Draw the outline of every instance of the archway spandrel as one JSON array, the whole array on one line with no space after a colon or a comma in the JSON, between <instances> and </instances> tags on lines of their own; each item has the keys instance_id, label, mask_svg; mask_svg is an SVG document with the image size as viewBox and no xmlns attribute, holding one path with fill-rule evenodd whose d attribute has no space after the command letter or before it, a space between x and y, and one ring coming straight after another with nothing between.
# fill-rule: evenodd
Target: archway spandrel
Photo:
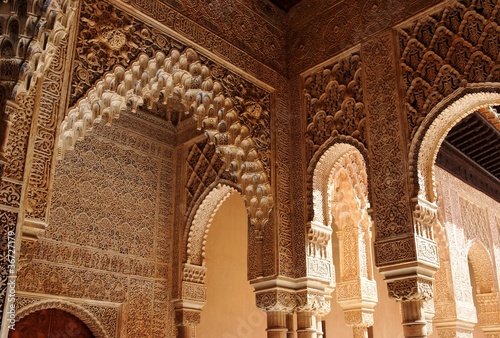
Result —
<instances>
[{"instance_id":1,"label":"archway spandrel","mask_svg":"<svg viewBox=\"0 0 500 338\"><path fill-rule=\"evenodd\" d=\"M407 120L409 127L407 136L410 140L414 138L419 127L428 113L442 100L459 88L471 83L496 82L500 80L497 69L500 65L496 60L500 46L499 41L500 32L498 23L490 20L491 14L499 11L488 11L469 2L455 1L438 11L401 27L398 31L400 41L401 65L403 70L406 96Z\"/></svg>"},{"instance_id":2,"label":"archway spandrel","mask_svg":"<svg viewBox=\"0 0 500 338\"><path fill-rule=\"evenodd\" d=\"M338 60L332 61L330 65L311 71L303 78L305 103L306 123L306 141L307 147L306 160L310 161L317 151L330 137L349 136L365 145L366 141L366 111L363 99L362 70L362 63L359 52L352 52L349 56Z\"/></svg>"}]
</instances>

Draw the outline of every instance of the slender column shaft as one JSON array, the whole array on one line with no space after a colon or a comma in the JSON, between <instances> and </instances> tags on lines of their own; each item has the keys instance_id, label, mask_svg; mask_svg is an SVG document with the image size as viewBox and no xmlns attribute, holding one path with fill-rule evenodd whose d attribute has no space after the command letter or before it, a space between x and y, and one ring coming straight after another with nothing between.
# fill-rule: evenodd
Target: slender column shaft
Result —
<instances>
[{"instance_id":1,"label":"slender column shaft","mask_svg":"<svg viewBox=\"0 0 500 338\"><path fill-rule=\"evenodd\" d=\"M358 326L354 326L353 329L353 338L368 338L368 328L366 327Z\"/></svg>"},{"instance_id":2,"label":"slender column shaft","mask_svg":"<svg viewBox=\"0 0 500 338\"><path fill-rule=\"evenodd\" d=\"M267 311L267 338L288 338L287 315L287 313L282 311Z\"/></svg>"},{"instance_id":3,"label":"slender column shaft","mask_svg":"<svg viewBox=\"0 0 500 338\"><path fill-rule=\"evenodd\" d=\"M416 300L412 301L402 301L401 306L403 321L403 326L404 334L406 338L427 338L427 333L425 315L423 304L423 300Z\"/></svg>"},{"instance_id":4,"label":"slender column shaft","mask_svg":"<svg viewBox=\"0 0 500 338\"><path fill-rule=\"evenodd\" d=\"M315 315L311 312L306 311L302 312L297 312L297 338L317 338L316 320Z\"/></svg>"},{"instance_id":5,"label":"slender column shaft","mask_svg":"<svg viewBox=\"0 0 500 338\"><path fill-rule=\"evenodd\" d=\"M296 338L295 321L295 315L293 314L287 314L287 316L286 318L288 331L287 334L287 338Z\"/></svg>"},{"instance_id":6,"label":"slender column shaft","mask_svg":"<svg viewBox=\"0 0 500 338\"><path fill-rule=\"evenodd\" d=\"M317 338L323 338L324 336L323 324L321 320L322 319L318 317L317 320Z\"/></svg>"},{"instance_id":7,"label":"slender column shaft","mask_svg":"<svg viewBox=\"0 0 500 338\"><path fill-rule=\"evenodd\" d=\"M178 326L178 332L177 337L180 338L194 338L196 337L195 326Z\"/></svg>"}]
</instances>

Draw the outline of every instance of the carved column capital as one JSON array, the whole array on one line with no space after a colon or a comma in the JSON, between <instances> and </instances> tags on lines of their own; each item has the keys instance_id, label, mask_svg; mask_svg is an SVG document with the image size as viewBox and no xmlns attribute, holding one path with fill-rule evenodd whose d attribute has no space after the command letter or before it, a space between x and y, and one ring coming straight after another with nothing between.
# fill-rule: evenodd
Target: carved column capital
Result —
<instances>
[{"instance_id":1,"label":"carved column capital","mask_svg":"<svg viewBox=\"0 0 500 338\"><path fill-rule=\"evenodd\" d=\"M259 309L266 311L277 311L289 313L293 312L296 306L296 300L295 296L293 292L289 290L276 289L266 290L256 293L256 304Z\"/></svg>"},{"instance_id":2,"label":"carved column capital","mask_svg":"<svg viewBox=\"0 0 500 338\"><path fill-rule=\"evenodd\" d=\"M425 301L433 298L433 289L432 280L427 278L417 277L412 277L410 278L400 279L388 282L387 284L389 293L389 297L397 301L403 302L408 301L413 301L420 300Z\"/></svg>"},{"instance_id":3,"label":"carved column capital","mask_svg":"<svg viewBox=\"0 0 500 338\"><path fill-rule=\"evenodd\" d=\"M180 308L175 310L175 322L177 326L195 326L199 324L201 319L201 310L195 309Z\"/></svg>"},{"instance_id":4,"label":"carved column capital","mask_svg":"<svg viewBox=\"0 0 500 338\"><path fill-rule=\"evenodd\" d=\"M346 324L353 327L362 327L366 328L374 325L374 320L373 315L374 309L354 309L352 310L344 311L344 319Z\"/></svg>"},{"instance_id":5,"label":"carved column capital","mask_svg":"<svg viewBox=\"0 0 500 338\"><path fill-rule=\"evenodd\" d=\"M330 299L331 297L323 292L319 292L311 290L304 290L296 293L296 302L297 300L296 309L297 312L308 312L312 313L317 316L323 316L329 313L331 309Z\"/></svg>"}]
</instances>

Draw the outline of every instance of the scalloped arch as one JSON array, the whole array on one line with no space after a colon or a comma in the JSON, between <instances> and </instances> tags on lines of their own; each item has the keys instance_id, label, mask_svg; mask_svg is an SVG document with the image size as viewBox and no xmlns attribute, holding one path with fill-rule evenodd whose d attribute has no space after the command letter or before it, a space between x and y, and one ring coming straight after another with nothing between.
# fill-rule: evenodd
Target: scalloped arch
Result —
<instances>
[{"instance_id":1,"label":"scalloped arch","mask_svg":"<svg viewBox=\"0 0 500 338\"><path fill-rule=\"evenodd\" d=\"M442 101L428 114L416 133L410 145L409 162L410 175L414 184L414 197L419 197L434 203L437 195L435 187L433 166L438 152L442 142L452 127L456 125L458 122L478 109L494 105L500 105L500 83L485 83L477 85L469 85L468 87L459 89Z\"/></svg>"},{"instance_id":2,"label":"scalloped arch","mask_svg":"<svg viewBox=\"0 0 500 338\"><path fill-rule=\"evenodd\" d=\"M224 184L219 184L213 188L205 198L198 208L194 216L189 229L186 252L186 263L202 266L205 266L205 244L212 221L216 213L227 198L234 193L238 193L238 191L234 188Z\"/></svg>"},{"instance_id":3,"label":"scalloped arch","mask_svg":"<svg viewBox=\"0 0 500 338\"><path fill-rule=\"evenodd\" d=\"M321 153L320 159L315 159L319 156L316 155L311 162L316 164L310 166L309 172L312 172L312 196L313 214L310 216L312 221L325 225L329 224L328 207L327 189L332 170L336 163L344 157L357 152L364 161L364 157L358 148L354 144L362 147L358 142L350 138L346 139L342 138L333 142L325 143L325 147ZM368 183L368 179L366 176L366 186ZM312 166L314 169L310 170Z\"/></svg>"},{"instance_id":4,"label":"scalloped arch","mask_svg":"<svg viewBox=\"0 0 500 338\"><path fill-rule=\"evenodd\" d=\"M28 305L18 310L16 314L16 321L34 312L41 310L53 308L62 310L72 314L81 320L90 330L96 338L111 338L110 334L106 332L99 320L89 311L81 306L74 303L62 300L44 300Z\"/></svg>"},{"instance_id":5,"label":"scalloped arch","mask_svg":"<svg viewBox=\"0 0 500 338\"><path fill-rule=\"evenodd\" d=\"M191 47L182 52L176 49L172 49L167 57L163 52L157 52L153 58L143 54L126 69L121 66L116 67L93 86L86 96L77 103L67 114L61 124L61 130L58 142L57 151L59 159L63 158L66 150L73 149L75 142L84 138L94 125L102 120L109 124L127 109L134 111L143 105L151 106L153 102L159 101L167 105L167 111L175 111L188 115L196 115L198 119L198 128L214 129L218 127L218 117L225 108L229 111L232 107L231 101L226 99L222 93L222 85L212 79L209 68L202 63L198 54Z\"/></svg>"}]
</instances>

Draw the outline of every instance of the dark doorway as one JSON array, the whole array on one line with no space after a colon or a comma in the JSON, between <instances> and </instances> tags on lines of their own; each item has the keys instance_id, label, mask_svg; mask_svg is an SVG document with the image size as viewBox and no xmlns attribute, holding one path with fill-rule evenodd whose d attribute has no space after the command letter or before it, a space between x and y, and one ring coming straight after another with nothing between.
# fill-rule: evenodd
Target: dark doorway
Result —
<instances>
[{"instance_id":1,"label":"dark doorway","mask_svg":"<svg viewBox=\"0 0 500 338\"><path fill-rule=\"evenodd\" d=\"M9 338L95 338L94 336L87 326L77 317L65 311L57 309L44 309L30 314L15 324L15 330L11 330L9 333Z\"/></svg>"}]
</instances>

